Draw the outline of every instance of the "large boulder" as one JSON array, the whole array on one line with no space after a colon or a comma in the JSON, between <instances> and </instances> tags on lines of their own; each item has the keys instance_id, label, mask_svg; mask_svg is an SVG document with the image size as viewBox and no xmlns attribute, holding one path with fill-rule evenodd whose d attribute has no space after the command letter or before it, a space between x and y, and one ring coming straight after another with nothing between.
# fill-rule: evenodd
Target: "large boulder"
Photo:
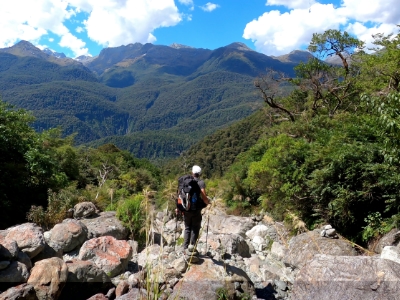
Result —
<instances>
[{"instance_id":1,"label":"large boulder","mask_svg":"<svg viewBox=\"0 0 400 300\"><path fill-rule=\"evenodd\" d=\"M392 229L392 230L383 236L375 243L370 245L370 250L375 252L379 254L383 252L384 247L389 246L398 246L400 241L400 231L397 229Z\"/></svg>"},{"instance_id":2,"label":"large boulder","mask_svg":"<svg viewBox=\"0 0 400 300\"><path fill-rule=\"evenodd\" d=\"M239 298L245 294L250 296L254 295L254 288L250 279L244 271L230 265L225 265L222 263L216 263L211 259L205 258L198 264L192 265L181 280L174 286L173 292L167 299L179 299L183 298L187 300L203 300L216 299L217 290L224 290L228 296L228 299L235 297Z\"/></svg>"},{"instance_id":3,"label":"large boulder","mask_svg":"<svg viewBox=\"0 0 400 300\"><path fill-rule=\"evenodd\" d=\"M97 293L105 293L113 286L109 277L105 273L105 272L98 267L91 261L83 261L75 259L66 262L68 269L68 275L67 282L63 290L59 300L80 299L86 299Z\"/></svg>"},{"instance_id":4,"label":"large boulder","mask_svg":"<svg viewBox=\"0 0 400 300\"><path fill-rule=\"evenodd\" d=\"M209 215L203 216L203 227L206 231L208 225L208 231L217 234L237 234L246 239L246 232L250 230L250 229L254 227L255 223L252 218L248 217L242 217L227 215L213 215Z\"/></svg>"},{"instance_id":5,"label":"large boulder","mask_svg":"<svg viewBox=\"0 0 400 300\"><path fill-rule=\"evenodd\" d=\"M116 212L112 211L102 212L97 216L93 218L87 219L81 219L80 221L87 227L88 233L88 239L96 238L103 236L112 236L119 240L123 240L127 239L129 232L116 217Z\"/></svg>"},{"instance_id":6,"label":"large boulder","mask_svg":"<svg viewBox=\"0 0 400 300\"><path fill-rule=\"evenodd\" d=\"M50 231L45 233L45 238L48 245L56 251L60 249L64 252L69 252L80 246L84 243L87 238L87 229L85 225L81 222L77 220L73 219L65 219L62 223L56 224Z\"/></svg>"},{"instance_id":7,"label":"large boulder","mask_svg":"<svg viewBox=\"0 0 400 300\"><path fill-rule=\"evenodd\" d=\"M207 251L210 249L217 251L223 254L236 254L242 257L250 257L250 251L249 246L241 235L235 234L212 234L210 231L208 234L203 232L202 236L199 240L198 248L200 249L206 247L205 243L207 242Z\"/></svg>"},{"instance_id":8,"label":"large boulder","mask_svg":"<svg viewBox=\"0 0 400 300\"><path fill-rule=\"evenodd\" d=\"M313 231L307 232L294 237L289 241L288 248L283 259L284 262L293 266L300 268L313 258L317 254L323 254L339 256L355 256L357 253L350 243L341 239L332 239L321 237L319 232L317 230Z\"/></svg>"},{"instance_id":9,"label":"large boulder","mask_svg":"<svg viewBox=\"0 0 400 300\"><path fill-rule=\"evenodd\" d=\"M51 258L36 262L32 269L31 274L28 280L28 284L32 285L34 287L37 296L39 300L56 299L60 296L62 289L67 281L68 273L68 269L66 263L62 259L58 258Z\"/></svg>"},{"instance_id":10,"label":"large boulder","mask_svg":"<svg viewBox=\"0 0 400 300\"><path fill-rule=\"evenodd\" d=\"M45 245L45 241L42 228L33 223L26 223L20 225L9 228L5 240L11 241L15 241L17 244L19 249L27 254L31 259L37 255L44 249Z\"/></svg>"},{"instance_id":11,"label":"large boulder","mask_svg":"<svg viewBox=\"0 0 400 300\"><path fill-rule=\"evenodd\" d=\"M315 255L315 257L300 269L292 289L291 299L301 300L310 299L328 300L335 299L355 299L372 300L379 299L383 300L398 299L400 294L400 264L374 256L375 257L363 256L343 256L321 255Z\"/></svg>"},{"instance_id":12,"label":"large boulder","mask_svg":"<svg viewBox=\"0 0 400 300\"><path fill-rule=\"evenodd\" d=\"M101 237L92 239L85 242L82 246L79 252L78 258L81 260L86 260L91 261L98 267L104 271L109 277L113 277L123 272L126 268L130 259L132 258L132 248L128 242L123 240L118 240L111 236Z\"/></svg>"}]
</instances>

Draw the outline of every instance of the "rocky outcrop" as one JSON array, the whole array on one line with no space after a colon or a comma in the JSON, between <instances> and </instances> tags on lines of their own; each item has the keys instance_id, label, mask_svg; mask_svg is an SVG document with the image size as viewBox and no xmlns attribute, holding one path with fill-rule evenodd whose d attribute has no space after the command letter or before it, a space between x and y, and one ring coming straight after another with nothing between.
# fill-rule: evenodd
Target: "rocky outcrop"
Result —
<instances>
[{"instance_id":1,"label":"rocky outcrop","mask_svg":"<svg viewBox=\"0 0 400 300\"><path fill-rule=\"evenodd\" d=\"M322 255L318 254L300 269L292 289L292 299L300 300L307 299L331 300L334 299L360 299L367 300L380 299L384 300L394 299L398 299L400 292L400 264L395 263L378 257L358 256L344 256Z\"/></svg>"},{"instance_id":2,"label":"rocky outcrop","mask_svg":"<svg viewBox=\"0 0 400 300\"><path fill-rule=\"evenodd\" d=\"M288 249L283 259L284 262L298 268L300 268L305 265L311 260L313 259L316 254L325 254L339 256L354 256L358 254L349 242L341 239L333 239L321 237L319 230L315 230L301 234L292 238L288 244Z\"/></svg>"}]
</instances>

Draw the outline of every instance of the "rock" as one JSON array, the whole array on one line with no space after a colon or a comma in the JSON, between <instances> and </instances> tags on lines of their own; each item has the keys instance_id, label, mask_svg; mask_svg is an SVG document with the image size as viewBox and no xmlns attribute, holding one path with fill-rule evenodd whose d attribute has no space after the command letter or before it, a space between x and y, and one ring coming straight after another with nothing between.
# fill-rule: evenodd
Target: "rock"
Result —
<instances>
[{"instance_id":1,"label":"rock","mask_svg":"<svg viewBox=\"0 0 400 300\"><path fill-rule=\"evenodd\" d=\"M6 269L10 264L10 261L0 261L0 270Z\"/></svg>"},{"instance_id":2,"label":"rock","mask_svg":"<svg viewBox=\"0 0 400 300\"><path fill-rule=\"evenodd\" d=\"M182 257L180 257L178 258L172 262L173 267L178 271L178 272L183 273L185 272L188 266L186 260Z\"/></svg>"},{"instance_id":3,"label":"rock","mask_svg":"<svg viewBox=\"0 0 400 300\"><path fill-rule=\"evenodd\" d=\"M145 299L152 299L147 297L147 291L144 289L132 288L128 293L123 295L119 297L116 297L115 300L128 300Z\"/></svg>"},{"instance_id":4,"label":"rock","mask_svg":"<svg viewBox=\"0 0 400 300\"><path fill-rule=\"evenodd\" d=\"M388 233L386 234L375 243L371 245L370 244L369 250L373 251L376 253L380 254L384 248L384 247L389 246L398 246L400 241L400 231L397 229L393 229Z\"/></svg>"},{"instance_id":5,"label":"rock","mask_svg":"<svg viewBox=\"0 0 400 300\"><path fill-rule=\"evenodd\" d=\"M68 270L67 266L63 260L59 258L51 258L36 262L32 270L28 280L28 284L31 284L34 288L36 292L38 299L58 299L65 284L67 280L68 274Z\"/></svg>"},{"instance_id":6,"label":"rock","mask_svg":"<svg viewBox=\"0 0 400 300\"><path fill-rule=\"evenodd\" d=\"M88 239L96 238L103 236L111 236L119 240L123 240L127 239L129 232L116 217L116 212L112 211L102 212L97 217L88 219L81 219L80 221L87 227L88 233Z\"/></svg>"},{"instance_id":7,"label":"rock","mask_svg":"<svg viewBox=\"0 0 400 300\"><path fill-rule=\"evenodd\" d=\"M32 263L30 259L26 253L21 251L18 254L17 261L23 264L27 267L28 270L31 270L32 266Z\"/></svg>"},{"instance_id":8,"label":"rock","mask_svg":"<svg viewBox=\"0 0 400 300\"><path fill-rule=\"evenodd\" d=\"M97 294L96 294L86 300L109 300L109 298L104 295L105 294L99 293Z\"/></svg>"},{"instance_id":9,"label":"rock","mask_svg":"<svg viewBox=\"0 0 400 300\"><path fill-rule=\"evenodd\" d=\"M265 235L266 237L268 231L268 227L265 225L256 225L251 229L249 230L245 233L248 238L253 239L257 236L260 237L265 238Z\"/></svg>"},{"instance_id":10,"label":"rock","mask_svg":"<svg viewBox=\"0 0 400 300\"><path fill-rule=\"evenodd\" d=\"M79 252L78 258L81 260L87 260L91 261L98 267L104 271L109 277L113 277L119 274L125 270L127 266L129 261L132 257L132 248L128 242L122 240L118 240L113 237L109 236L95 238L85 242L82 246Z\"/></svg>"},{"instance_id":11,"label":"rock","mask_svg":"<svg viewBox=\"0 0 400 300\"><path fill-rule=\"evenodd\" d=\"M138 256L138 265L143 267L147 264L148 265L153 265L157 264L157 261L161 255L161 246L157 244L155 244L149 246L145 249L140 252Z\"/></svg>"},{"instance_id":12,"label":"rock","mask_svg":"<svg viewBox=\"0 0 400 300\"><path fill-rule=\"evenodd\" d=\"M77 220L73 219L64 219L61 224L56 224L45 237L47 242L49 246L57 251L57 250L61 249L63 253L69 252L82 245L87 238L87 233L88 231L85 225L81 222Z\"/></svg>"},{"instance_id":13,"label":"rock","mask_svg":"<svg viewBox=\"0 0 400 300\"><path fill-rule=\"evenodd\" d=\"M221 288L226 289L229 300L235 293L235 282L239 282L244 293L246 293L251 297L254 293L254 288L247 274L242 270L230 265L218 264L214 263L212 259L208 258L204 258L200 264L196 265L192 265L185 275L174 287L173 292L167 299L179 299L182 297L187 300L193 299L200 300L205 299L203 300L215 299L217 290Z\"/></svg>"},{"instance_id":14,"label":"rock","mask_svg":"<svg viewBox=\"0 0 400 300\"><path fill-rule=\"evenodd\" d=\"M27 254L31 259L37 255L43 250L45 246L45 242L42 228L33 223L26 223L24 224L9 228L5 239L9 241L15 241L17 244L19 249Z\"/></svg>"},{"instance_id":15,"label":"rock","mask_svg":"<svg viewBox=\"0 0 400 300\"><path fill-rule=\"evenodd\" d=\"M300 268L305 265L309 261L317 254L324 254L342 256L353 256L358 255L351 245L351 244L341 239L328 239L320 236L319 232L316 230L301 234L292 238L289 242L287 251L283 259L284 262L293 266Z\"/></svg>"},{"instance_id":16,"label":"rock","mask_svg":"<svg viewBox=\"0 0 400 300\"><path fill-rule=\"evenodd\" d=\"M215 234L237 234L246 239L246 232L250 230L250 229L254 227L255 223L250 217L242 217L227 215L209 215L208 232L212 232ZM203 217L203 227L206 221L207 223L207 217Z\"/></svg>"},{"instance_id":17,"label":"rock","mask_svg":"<svg viewBox=\"0 0 400 300\"><path fill-rule=\"evenodd\" d=\"M55 257L62 258L63 256L63 251L64 250L60 249L57 250L51 247L46 243L45 242L45 246L43 250L37 255L32 259L33 264L34 263L41 260L50 258Z\"/></svg>"},{"instance_id":18,"label":"rock","mask_svg":"<svg viewBox=\"0 0 400 300\"><path fill-rule=\"evenodd\" d=\"M283 259L283 258L286 254L287 248L283 245L278 242L273 242L272 245L271 250L271 254L274 258L279 260Z\"/></svg>"},{"instance_id":19,"label":"rock","mask_svg":"<svg viewBox=\"0 0 400 300\"><path fill-rule=\"evenodd\" d=\"M129 285L127 281L120 281L116 288L115 295L116 293L116 297L122 296L123 295L127 293L129 289Z\"/></svg>"},{"instance_id":20,"label":"rock","mask_svg":"<svg viewBox=\"0 0 400 300\"><path fill-rule=\"evenodd\" d=\"M361 299L365 300L380 299L398 299L400 291L400 265L378 257L358 256L344 256L318 255L301 268L297 276L292 289L291 299L301 300L310 299L330 300L335 299Z\"/></svg>"},{"instance_id":21,"label":"rock","mask_svg":"<svg viewBox=\"0 0 400 300\"><path fill-rule=\"evenodd\" d=\"M19 250L17 243L13 240L6 240L4 236L3 238L0 234L0 260L10 260L14 259L18 256Z\"/></svg>"},{"instance_id":22,"label":"rock","mask_svg":"<svg viewBox=\"0 0 400 300\"><path fill-rule=\"evenodd\" d=\"M384 247L382 252L380 256L383 260L384 259L390 260L396 263L400 264L400 249L396 248L398 247L391 246L387 246L385 247Z\"/></svg>"},{"instance_id":23,"label":"rock","mask_svg":"<svg viewBox=\"0 0 400 300\"><path fill-rule=\"evenodd\" d=\"M223 252L232 255L237 254L243 257L250 257L250 250L249 246L241 235L235 234L213 234L209 232L207 238L207 249L202 249L207 251L210 249ZM206 235L204 232L199 240L199 249L205 245L206 240Z\"/></svg>"},{"instance_id":24,"label":"rock","mask_svg":"<svg viewBox=\"0 0 400 300\"><path fill-rule=\"evenodd\" d=\"M89 261L83 261L75 259L74 260L66 262L68 269L68 275L67 282L63 289L59 300L80 299L86 299L93 295L97 293L105 293L113 286L109 277L105 273L105 272L96 266L93 262Z\"/></svg>"},{"instance_id":25,"label":"rock","mask_svg":"<svg viewBox=\"0 0 400 300\"><path fill-rule=\"evenodd\" d=\"M36 293L33 286L25 283L11 288L4 292L0 294L0 299L5 300L19 300L17 299L24 300L38 300Z\"/></svg>"},{"instance_id":26,"label":"rock","mask_svg":"<svg viewBox=\"0 0 400 300\"><path fill-rule=\"evenodd\" d=\"M11 261L7 268L0 270L0 283L9 283L15 285L27 282L27 281L29 277L29 272L28 267L24 264L18 261ZM5 287L10 287L11 285L6 284Z\"/></svg>"},{"instance_id":27,"label":"rock","mask_svg":"<svg viewBox=\"0 0 400 300\"><path fill-rule=\"evenodd\" d=\"M76 204L74 207L74 215L73 215L75 219L88 218L96 214L97 209L95 205L91 202L83 202Z\"/></svg>"}]
</instances>

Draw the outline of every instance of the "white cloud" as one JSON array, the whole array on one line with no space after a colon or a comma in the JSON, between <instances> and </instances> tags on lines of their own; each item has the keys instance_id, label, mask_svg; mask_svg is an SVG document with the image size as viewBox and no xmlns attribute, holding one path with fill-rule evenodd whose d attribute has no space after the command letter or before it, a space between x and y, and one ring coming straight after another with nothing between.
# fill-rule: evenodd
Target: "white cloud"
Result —
<instances>
[{"instance_id":1,"label":"white cloud","mask_svg":"<svg viewBox=\"0 0 400 300\"><path fill-rule=\"evenodd\" d=\"M179 2L180 3L184 5L191 6L193 6L193 0L178 0Z\"/></svg>"},{"instance_id":2,"label":"white cloud","mask_svg":"<svg viewBox=\"0 0 400 300\"><path fill-rule=\"evenodd\" d=\"M218 8L220 6L217 4L213 4L215 3L207 2L209 3L204 4L206 5L199 7L203 10L207 12L210 12Z\"/></svg>"},{"instance_id":3,"label":"white cloud","mask_svg":"<svg viewBox=\"0 0 400 300\"><path fill-rule=\"evenodd\" d=\"M69 48L74 52L75 56L88 55L88 48L85 48L86 43L69 33L63 35L59 43L60 46L63 47Z\"/></svg>"},{"instance_id":4,"label":"white cloud","mask_svg":"<svg viewBox=\"0 0 400 300\"><path fill-rule=\"evenodd\" d=\"M285 54L295 49L299 49L308 45L312 37L312 33L322 32L328 29L344 29L353 34L370 46L373 39L371 35L377 33L383 33L388 34L392 32L397 32L395 24L400 24L400 5L398 5L398 0L366 0L360 3L360 0L343 0L337 8L332 4L321 4L315 1L301 0L268 0L266 6L279 5L283 5L291 10L286 13L282 13L276 10L266 12L257 19L252 21L247 24L242 35L246 39L251 39L254 43L257 51L263 52L268 55L278 55ZM313 3L309 8L307 3Z\"/></svg>"},{"instance_id":5,"label":"white cloud","mask_svg":"<svg viewBox=\"0 0 400 300\"><path fill-rule=\"evenodd\" d=\"M78 33L81 33L85 30L81 27L79 26L74 30Z\"/></svg>"},{"instance_id":6,"label":"white cloud","mask_svg":"<svg viewBox=\"0 0 400 300\"><path fill-rule=\"evenodd\" d=\"M374 38L371 36L379 33L383 33L384 35L388 35L392 33L397 33L398 29L396 25L392 24L382 24L369 28L359 22L347 25L346 31L357 36L361 40L365 42L365 51L370 52L372 48L376 48L377 46L373 44Z\"/></svg>"},{"instance_id":7,"label":"white cloud","mask_svg":"<svg viewBox=\"0 0 400 300\"><path fill-rule=\"evenodd\" d=\"M296 9L301 8L305 9L310 7L311 6L316 3L314 0L267 0L266 6L284 6L290 9Z\"/></svg>"},{"instance_id":8,"label":"white cloud","mask_svg":"<svg viewBox=\"0 0 400 300\"><path fill-rule=\"evenodd\" d=\"M173 0L154 0L150 1L146 0L104 0L100 2L97 0L88 0L91 4L91 12L87 20L84 22L88 35L91 39L104 46L118 46L135 42L149 43L153 42L157 39L152 33L156 28L172 26L180 22L182 18Z\"/></svg>"},{"instance_id":9,"label":"white cloud","mask_svg":"<svg viewBox=\"0 0 400 300\"><path fill-rule=\"evenodd\" d=\"M81 13L86 19L82 20L88 37L94 41L104 46L117 46L137 42L143 43L156 41L156 37L152 33L156 28L172 26L180 22L182 18L173 0L41 0L15 0L11 1L2 1L0 12L0 48L10 46L22 39L38 44L40 38L50 33L57 35L60 39L59 45L72 50L75 55L88 54L85 42L75 37L72 32L84 32L82 27L67 29L67 20L74 18L71 23L75 23L77 14ZM192 0L179 0L183 3L193 4Z\"/></svg>"}]
</instances>

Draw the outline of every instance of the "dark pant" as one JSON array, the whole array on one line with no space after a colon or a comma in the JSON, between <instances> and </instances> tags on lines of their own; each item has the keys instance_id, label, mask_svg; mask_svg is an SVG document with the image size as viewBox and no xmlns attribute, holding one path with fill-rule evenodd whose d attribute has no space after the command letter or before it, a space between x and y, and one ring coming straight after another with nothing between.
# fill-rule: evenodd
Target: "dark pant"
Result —
<instances>
[{"instance_id":1,"label":"dark pant","mask_svg":"<svg viewBox=\"0 0 400 300\"><path fill-rule=\"evenodd\" d=\"M201 210L196 210L194 211L190 211L184 212L184 222L185 226L184 235L184 249L188 248L189 244L195 245L197 240L199 236L199 232L201 227L201 223L202 219Z\"/></svg>"}]
</instances>

